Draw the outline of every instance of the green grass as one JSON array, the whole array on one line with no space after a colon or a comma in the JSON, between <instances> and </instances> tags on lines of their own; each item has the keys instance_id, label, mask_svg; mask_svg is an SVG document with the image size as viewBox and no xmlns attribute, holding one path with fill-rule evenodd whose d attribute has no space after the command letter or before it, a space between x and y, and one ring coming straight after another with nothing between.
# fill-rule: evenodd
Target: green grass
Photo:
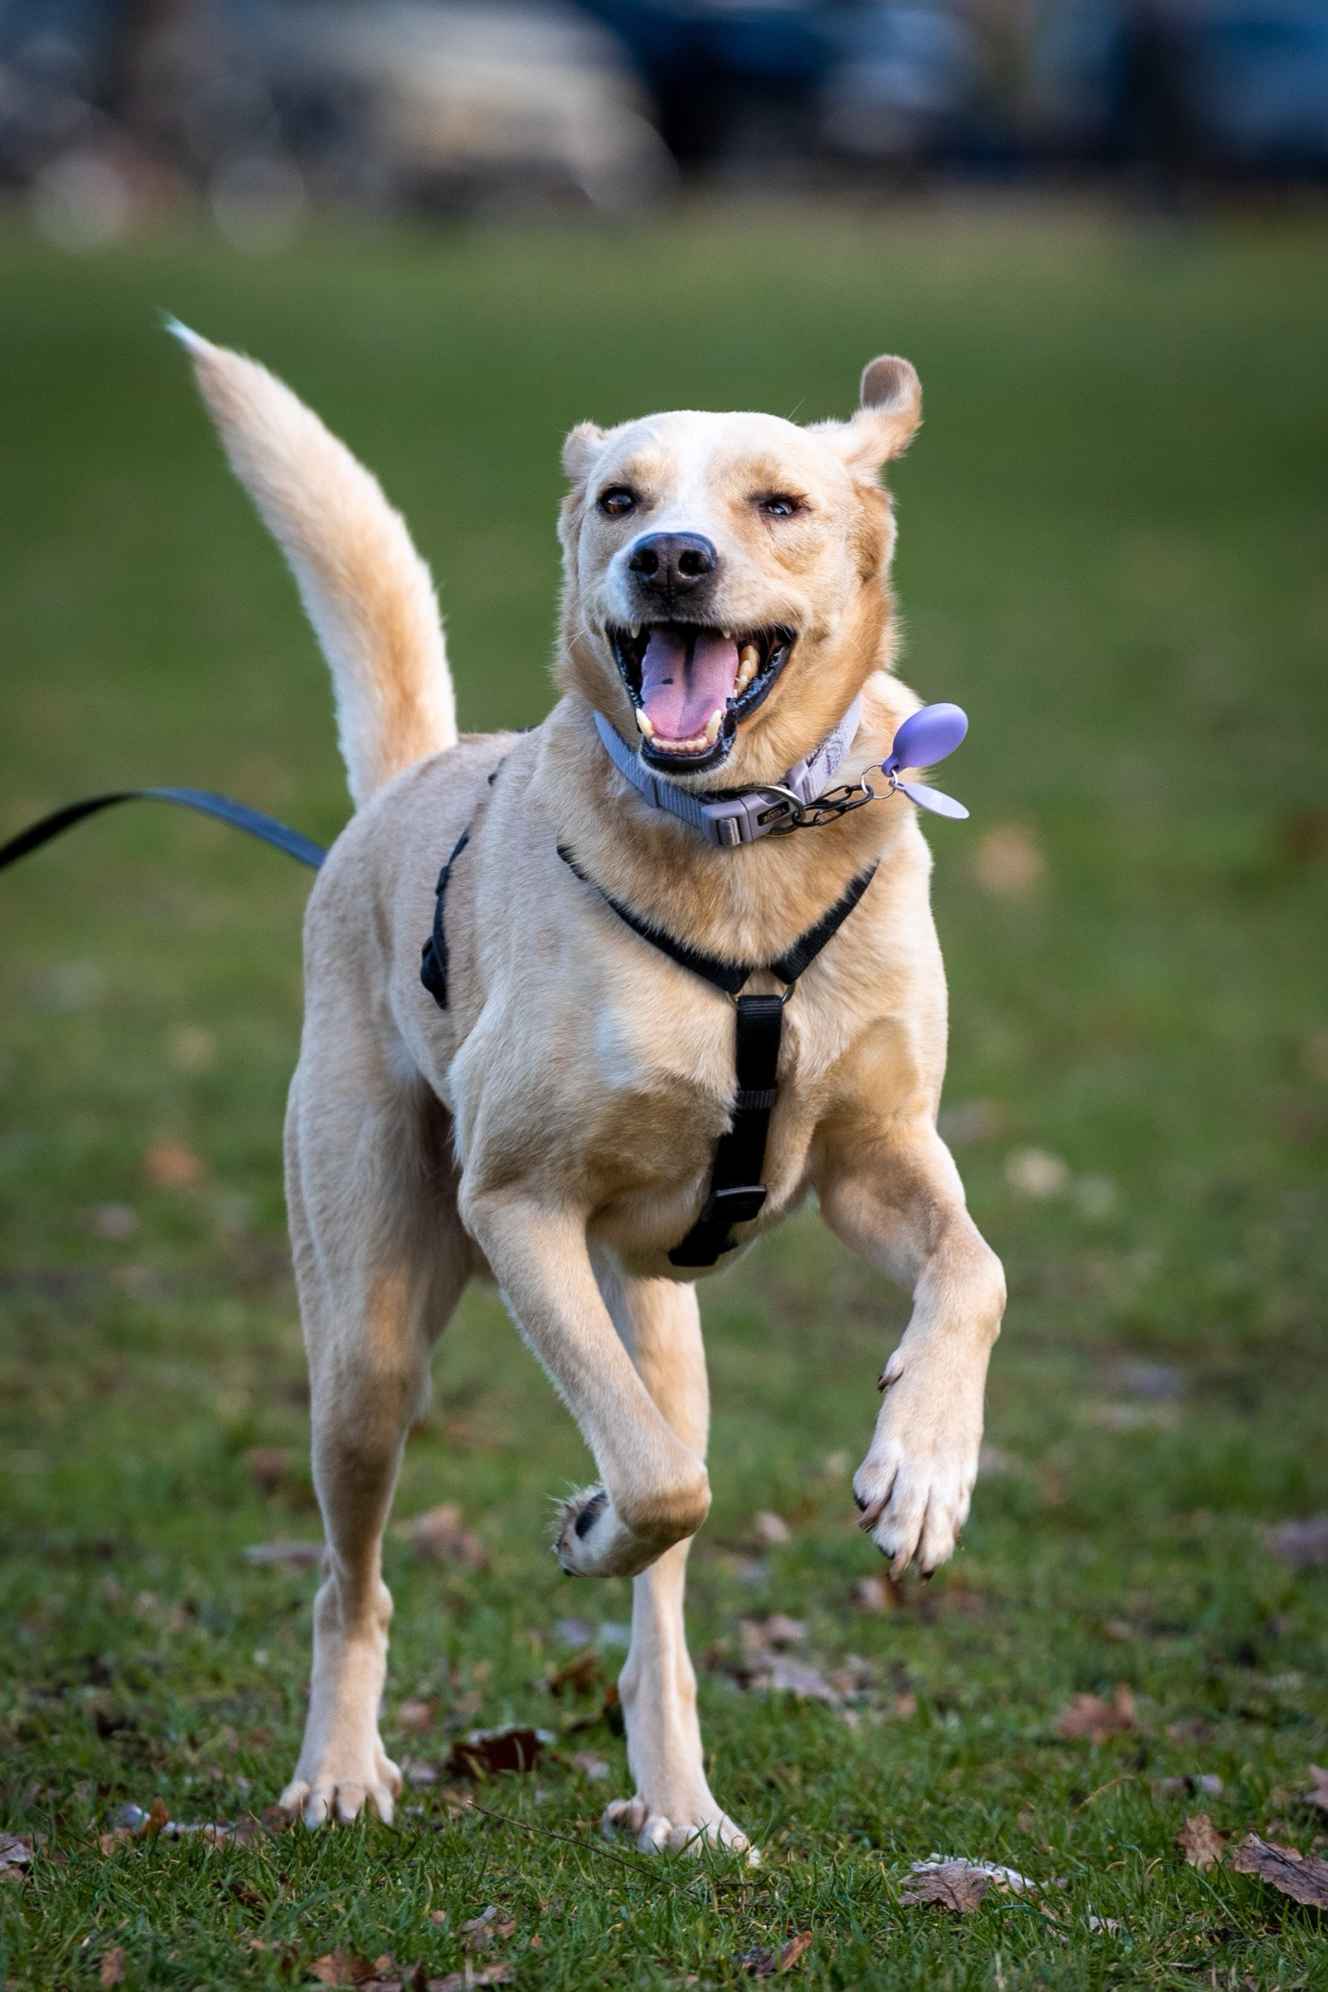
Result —
<instances>
[{"instance_id":1,"label":"green grass","mask_svg":"<svg viewBox=\"0 0 1328 1992\"><path fill-rule=\"evenodd\" d=\"M1202 1875L1173 1846L1187 1809L1313 1850L1323 1820L1296 1801L1328 1747L1328 1575L1269 1555L1265 1525L1328 1508L1322 1332L1328 1033L1321 975L1328 861L1322 238L1307 226L1210 227L1177 237L996 219L875 220L808 214L559 234L322 239L263 265L185 243L74 263L6 235L0 342L0 652L4 665L2 834L64 798L129 781L220 785L329 838L346 813L324 673L276 559L228 478L154 312L163 306L283 370L380 473L438 571L467 724L528 723L547 705L560 432L662 403L844 412L865 357L894 347L918 362L929 425L897 477L910 682L969 707L973 734L948 777L975 820L932 832L954 1017L949 1103L973 1210L1007 1262L1013 1300L991 1375L989 1437L1011 1468L983 1482L962 1553L936 1583L873 1615L852 1594L880 1565L852 1525L847 1483L875 1417L874 1375L906 1312L807 1219L705 1292L715 1404L715 1510L694 1554L691 1618L714 1786L766 1848L760 1873L611 1852L594 1828L626 1774L602 1691L552 1696L568 1613L604 1624L607 1680L627 1587L564 1584L544 1547L546 1496L585 1472L579 1441L491 1296L470 1297L438 1357L436 1410L411 1444L397 1514L456 1500L491 1559L482 1577L390 1544L396 1616L388 1747L435 1768L471 1726L532 1722L556 1737L537 1769L474 1794L508 1823L457 1807L450 1779L408 1790L399 1828L261 1835L249 1846L97 1842L126 1801L199 1822L263 1812L295 1761L313 1578L244 1561L245 1545L314 1534L298 1331L284 1248L277 1136L298 1031L300 872L224 831L147 807L105 818L0 880L0 1400L5 1478L0 1595L0 1826L38 1839L30 1879L0 1889L0 1980L17 1987L89 1986L118 1946L130 1986L297 1985L330 1949L460 1970L463 1922L494 1903L516 1928L476 1961L509 1960L519 1987L737 1985L743 1952L813 1930L802 1986L1328 1986L1323 1920L1222 1865ZM779 1610L806 1620L805 1658L826 1669L861 1655L869 1682L855 1714L739 1688L740 1618ZM1005 1862L1046 1883L1053 1912L994 1894L968 1918L899 1903L909 1863L935 1851ZM1099 1745L1058 1734L1069 1699L1132 1690L1137 1726ZM1015 825L1043 870L1023 893L993 888L990 830ZM197 1183L154 1184L144 1156L168 1140L199 1157ZM1064 1160L1062 1188L1040 1199L1017 1187L1028 1147ZM754 1511L785 1515L792 1541L752 1555ZM246 1456L285 1447L292 1463L264 1494ZM1161 1779L1220 1776L1218 1797L1173 1796ZM432 1728L403 1734L402 1702L433 1702Z\"/></svg>"}]
</instances>

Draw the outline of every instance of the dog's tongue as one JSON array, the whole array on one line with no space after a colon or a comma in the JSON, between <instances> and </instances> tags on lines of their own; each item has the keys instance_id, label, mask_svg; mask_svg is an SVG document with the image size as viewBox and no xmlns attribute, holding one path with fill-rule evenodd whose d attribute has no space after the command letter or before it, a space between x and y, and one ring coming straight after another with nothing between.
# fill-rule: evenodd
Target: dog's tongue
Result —
<instances>
[{"instance_id":1,"label":"dog's tongue","mask_svg":"<svg viewBox=\"0 0 1328 1992\"><path fill-rule=\"evenodd\" d=\"M686 740L702 734L715 709L723 710L734 689L738 668L737 644L713 632L658 628L651 631L642 661L641 701L657 737L669 740Z\"/></svg>"}]
</instances>

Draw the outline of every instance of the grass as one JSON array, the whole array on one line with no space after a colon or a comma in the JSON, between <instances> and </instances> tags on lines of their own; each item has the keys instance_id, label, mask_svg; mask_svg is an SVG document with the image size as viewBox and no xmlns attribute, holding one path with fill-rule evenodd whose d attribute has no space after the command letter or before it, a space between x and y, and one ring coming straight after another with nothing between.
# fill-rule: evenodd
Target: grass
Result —
<instances>
[{"instance_id":1,"label":"grass","mask_svg":"<svg viewBox=\"0 0 1328 1992\"><path fill-rule=\"evenodd\" d=\"M149 807L104 818L0 881L0 1294L5 1513L0 1571L0 1826L37 1839L30 1878L0 1890L0 1981L19 1988L93 1985L119 1949L133 1987L298 1984L333 1949L461 1971L466 1922L492 1903L515 1928L471 1961L510 1963L517 1987L737 1985L744 1953L814 1932L793 1977L805 1987L1328 1985L1322 1919L1225 1866L1187 1867L1173 1841L1187 1810L1313 1850L1323 1820L1296 1800L1328 1746L1328 1574L1269 1553L1266 1525L1328 1509L1322 1346L1328 1034L1321 979L1328 825L1321 798L1326 711L1321 240L1307 224L1210 225L1174 237L996 218L858 219L813 213L572 233L316 239L266 265L178 242L75 263L7 234L0 350L0 652L5 658L2 834L64 798L130 781L222 786L329 838L346 814L323 672L281 569L223 470L155 311L164 306L282 369L379 471L439 572L467 724L528 723L546 706L560 432L662 403L844 411L863 359L886 346L912 355L928 387L928 429L898 474L910 681L970 708L972 739L947 776L975 819L932 832L954 1014L949 1116L975 1214L1008 1263L1013 1301L991 1376L988 1474L961 1555L934 1585L872 1613L853 1594L880 1567L852 1525L847 1485L875 1416L874 1375L906 1312L807 1219L707 1291L717 1506L694 1555L691 1617L714 1785L766 1850L761 1871L616 1853L594 1831L604 1799L628 1788L609 1703L627 1588L565 1585L544 1548L545 1496L584 1474L580 1444L492 1297L471 1296L439 1355L435 1412L411 1444L397 1515L452 1500L489 1557L482 1577L390 1540L396 1619L388 1746L435 1773L465 1729L528 1722L555 1736L534 1773L460 1790L449 1773L408 1790L400 1824L210 1848L197 1838L99 1842L127 1801L194 1823L263 1813L292 1767L301 1723L312 1575L245 1561L246 1545L318 1534L306 1467L301 1349L284 1249L277 1132L298 1030L302 873L221 830ZM739 1620L780 1611L805 1621L804 1660L828 1671L859 1655L867 1685L850 1711L738 1686ZM937 1851L1005 1862L1046 1884L1046 1906L995 1893L970 1917L899 1902L909 1863ZM1127 1685L1135 1722L1100 1744L1060 1734L1066 1705ZM603 1676L555 1697L547 1676L588 1644ZM783 1515L791 1540L757 1550L752 1516ZM1219 1776L1221 1794L1187 1798L1161 1780Z\"/></svg>"}]
</instances>

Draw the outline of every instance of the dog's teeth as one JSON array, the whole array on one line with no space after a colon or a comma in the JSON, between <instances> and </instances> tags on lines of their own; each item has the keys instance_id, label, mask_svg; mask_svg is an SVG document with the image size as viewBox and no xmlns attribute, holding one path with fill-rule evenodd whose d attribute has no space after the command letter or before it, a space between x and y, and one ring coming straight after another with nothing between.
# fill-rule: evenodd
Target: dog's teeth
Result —
<instances>
[{"instance_id":1,"label":"dog's teeth","mask_svg":"<svg viewBox=\"0 0 1328 1992\"><path fill-rule=\"evenodd\" d=\"M759 664L759 650L754 643L748 642L742 647L739 657L739 668L735 682L735 690L740 693L750 684L756 675Z\"/></svg>"},{"instance_id":2,"label":"dog's teeth","mask_svg":"<svg viewBox=\"0 0 1328 1992\"><path fill-rule=\"evenodd\" d=\"M649 739L654 739L654 728L648 714L643 709L636 709L635 714L637 726L642 735Z\"/></svg>"},{"instance_id":3,"label":"dog's teeth","mask_svg":"<svg viewBox=\"0 0 1328 1992\"><path fill-rule=\"evenodd\" d=\"M732 632L726 629L721 631L722 640L728 642L733 640Z\"/></svg>"},{"instance_id":4,"label":"dog's teeth","mask_svg":"<svg viewBox=\"0 0 1328 1992\"><path fill-rule=\"evenodd\" d=\"M722 708L718 708L713 711L705 729L704 738L707 745L713 746L718 736L724 715Z\"/></svg>"}]
</instances>

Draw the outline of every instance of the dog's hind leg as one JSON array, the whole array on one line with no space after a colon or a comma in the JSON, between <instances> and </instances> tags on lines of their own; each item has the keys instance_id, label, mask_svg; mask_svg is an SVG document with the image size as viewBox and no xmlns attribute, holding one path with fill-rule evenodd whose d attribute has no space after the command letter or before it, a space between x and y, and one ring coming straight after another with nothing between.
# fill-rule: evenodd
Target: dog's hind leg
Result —
<instances>
[{"instance_id":1,"label":"dog's hind leg","mask_svg":"<svg viewBox=\"0 0 1328 1992\"><path fill-rule=\"evenodd\" d=\"M690 1540L682 1540L633 1580L632 1643L618 1684L627 1730L628 1759L636 1789L633 1797L611 1803L604 1814L604 1831L629 1835L643 1851L679 1850L709 1841L742 1852L751 1844L713 1797L705 1774L697 1709L696 1678L687 1647L683 1604ZM662 1280L626 1280L603 1264L596 1269L612 1317L657 1408L686 1445L704 1459L708 1433L708 1387L696 1289Z\"/></svg>"},{"instance_id":2,"label":"dog's hind leg","mask_svg":"<svg viewBox=\"0 0 1328 1992\"><path fill-rule=\"evenodd\" d=\"M455 1188L442 1139L425 1133L428 1113L418 1094L386 1094L376 1102L337 1096L336 1079L322 1070L318 1096L303 1099L299 1072L293 1085L287 1127L287 1190L299 1295L310 1369L314 1477L326 1535L325 1575L314 1608L314 1651L307 1722L299 1762L280 1803L311 1826L353 1818L368 1804L389 1822L401 1777L383 1749L378 1728L392 1600L381 1576L381 1546L407 1429L427 1404L429 1351L465 1286L470 1250L455 1214Z\"/></svg>"}]
</instances>

